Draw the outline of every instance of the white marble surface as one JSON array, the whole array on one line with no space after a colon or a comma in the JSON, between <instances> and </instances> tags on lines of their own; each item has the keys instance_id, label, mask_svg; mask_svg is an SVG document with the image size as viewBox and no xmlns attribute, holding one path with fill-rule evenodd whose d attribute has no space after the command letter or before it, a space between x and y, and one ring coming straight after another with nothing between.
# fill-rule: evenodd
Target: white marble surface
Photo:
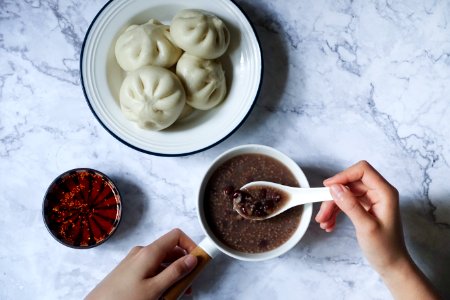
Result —
<instances>
[{"instance_id":1,"label":"white marble surface","mask_svg":"<svg viewBox=\"0 0 450 300\"><path fill-rule=\"evenodd\" d=\"M99 125L85 102L80 84L79 61L81 45L88 26L105 1L0 0L0 260L0 299L80 299L117 264L133 245L146 244L173 227L180 227L199 242L203 235L196 217L195 194L203 172L217 155L233 146L248 143L259 143L273 146L288 154L303 168L313 185L320 185L322 179L343 169L360 159L367 159L400 190L404 227L408 246L414 258L446 298L450 298L450 121L450 5L448 1L430 0L390 1L306 1L284 0L238 1L255 25L264 50L265 68L263 87L257 106L243 127L222 144L200 154L178 158L162 158L139 153L118 142ZM262 263L239 262L223 255L217 258L194 285L194 299L390 299L390 294L359 251L352 226L346 218L340 217L335 234L325 234L313 222L300 244L283 257ZM49 183L59 174L68 169L85 166L103 171L117 182L125 201L123 221L116 234L105 244L90 250L73 250L60 245L48 233L43 223L41 213L42 198Z\"/></svg>"}]
</instances>

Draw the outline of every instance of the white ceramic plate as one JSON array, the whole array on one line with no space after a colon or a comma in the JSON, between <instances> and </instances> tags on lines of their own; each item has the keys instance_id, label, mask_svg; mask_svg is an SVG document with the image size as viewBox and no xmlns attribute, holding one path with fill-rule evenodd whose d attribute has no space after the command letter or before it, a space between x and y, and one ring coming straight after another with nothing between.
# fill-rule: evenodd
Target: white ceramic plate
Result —
<instances>
[{"instance_id":1,"label":"white ceramic plate","mask_svg":"<svg viewBox=\"0 0 450 300\"><path fill-rule=\"evenodd\" d=\"M86 34L82 49L80 63L82 86L88 103L93 113L106 130L119 140L132 148L151 154L166 156L176 156L192 154L209 148L221 142L233 133L244 121L254 105L262 79L262 60L261 49L253 27L242 11L233 1L226 0L115 0L107 3L95 17ZM216 15L225 22L230 31L231 39L229 49L221 59L226 75L228 90L225 100L219 105L211 110L204 112L197 111L185 119L178 121L166 130L156 132L143 129L125 118L120 109L118 93L124 76L114 57L114 44L120 33L131 24L143 24L153 17L169 25L172 18L178 11L188 8L203 9Z\"/></svg>"}]
</instances>

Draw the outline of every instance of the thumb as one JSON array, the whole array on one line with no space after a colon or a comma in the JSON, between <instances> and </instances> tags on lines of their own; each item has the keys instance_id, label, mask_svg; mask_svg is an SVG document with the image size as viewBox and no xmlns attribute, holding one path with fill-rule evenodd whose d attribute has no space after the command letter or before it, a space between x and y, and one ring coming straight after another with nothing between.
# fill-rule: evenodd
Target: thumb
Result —
<instances>
[{"instance_id":1,"label":"thumb","mask_svg":"<svg viewBox=\"0 0 450 300\"><path fill-rule=\"evenodd\" d=\"M374 225L375 221L370 214L366 211L357 198L353 195L349 189L340 184L334 184L330 186L330 192L336 204L350 219L355 227L356 230L360 230Z\"/></svg>"},{"instance_id":2,"label":"thumb","mask_svg":"<svg viewBox=\"0 0 450 300\"><path fill-rule=\"evenodd\" d=\"M164 290L171 286L176 282L188 274L194 269L197 264L197 257L189 254L178 259L171 264L163 271L154 277L156 281L158 286L163 290Z\"/></svg>"},{"instance_id":3,"label":"thumb","mask_svg":"<svg viewBox=\"0 0 450 300\"><path fill-rule=\"evenodd\" d=\"M189 254L182 257L177 260L171 264L164 270L153 278L157 283L158 287L162 290L167 289L179 280L188 274L194 269L197 264L197 258L194 256Z\"/></svg>"}]
</instances>

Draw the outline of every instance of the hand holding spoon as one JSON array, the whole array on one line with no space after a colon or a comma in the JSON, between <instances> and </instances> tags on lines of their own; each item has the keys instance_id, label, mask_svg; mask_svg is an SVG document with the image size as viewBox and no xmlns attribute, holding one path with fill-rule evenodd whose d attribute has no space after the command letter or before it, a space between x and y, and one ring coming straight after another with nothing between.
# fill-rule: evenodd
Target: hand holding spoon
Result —
<instances>
[{"instance_id":1,"label":"hand holding spoon","mask_svg":"<svg viewBox=\"0 0 450 300\"><path fill-rule=\"evenodd\" d=\"M333 199L330 193L329 188L325 187L319 188L307 188L291 187L271 182L261 181L257 181L246 184L233 194L233 207L243 218L254 220L264 220L275 216L295 206L302 205L308 203L327 201Z\"/></svg>"}]
</instances>

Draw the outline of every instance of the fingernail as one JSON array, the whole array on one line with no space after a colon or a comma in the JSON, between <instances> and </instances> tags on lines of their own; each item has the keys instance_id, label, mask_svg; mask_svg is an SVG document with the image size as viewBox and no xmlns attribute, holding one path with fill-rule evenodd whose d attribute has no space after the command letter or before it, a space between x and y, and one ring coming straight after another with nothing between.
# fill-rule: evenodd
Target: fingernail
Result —
<instances>
[{"instance_id":1,"label":"fingernail","mask_svg":"<svg viewBox=\"0 0 450 300\"><path fill-rule=\"evenodd\" d=\"M184 262L189 269L192 269L197 263L197 258L195 256L188 254L190 255L187 255L184 261Z\"/></svg>"},{"instance_id":2,"label":"fingernail","mask_svg":"<svg viewBox=\"0 0 450 300\"><path fill-rule=\"evenodd\" d=\"M321 217L323 213L321 209L320 209L317 214L315 218L316 222L319 222L317 220Z\"/></svg>"},{"instance_id":3,"label":"fingernail","mask_svg":"<svg viewBox=\"0 0 450 300\"><path fill-rule=\"evenodd\" d=\"M335 200L342 200L342 195L343 197L344 190L342 186L343 185L338 184L334 184L330 186L330 190L332 195Z\"/></svg>"},{"instance_id":4,"label":"fingernail","mask_svg":"<svg viewBox=\"0 0 450 300\"><path fill-rule=\"evenodd\" d=\"M328 178L323 181L323 183L329 182L331 179L335 177L336 176L332 176Z\"/></svg>"}]
</instances>

